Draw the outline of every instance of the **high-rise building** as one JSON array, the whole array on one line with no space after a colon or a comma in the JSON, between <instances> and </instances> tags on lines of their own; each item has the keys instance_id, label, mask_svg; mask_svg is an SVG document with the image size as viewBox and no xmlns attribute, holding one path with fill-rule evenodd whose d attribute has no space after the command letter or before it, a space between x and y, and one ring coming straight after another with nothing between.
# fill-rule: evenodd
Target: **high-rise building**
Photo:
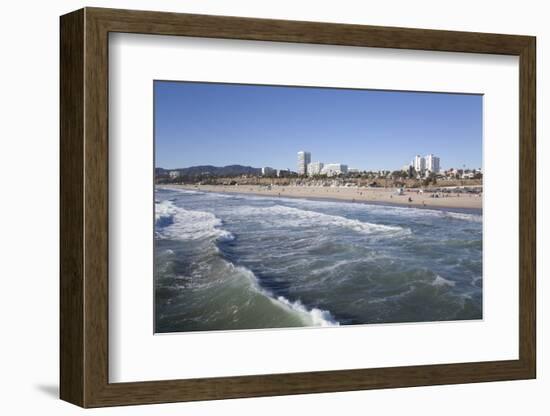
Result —
<instances>
[{"instance_id":1,"label":"high-rise building","mask_svg":"<svg viewBox=\"0 0 550 416\"><path fill-rule=\"evenodd\" d=\"M308 176L312 176L321 174L322 168L323 170L324 165L323 163L318 161L319 162L313 162L308 164L307 167L307 172Z\"/></svg>"},{"instance_id":2,"label":"high-rise building","mask_svg":"<svg viewBox=\"0 0 550 416\"><path fill-rule=\"evenodd\" d=\"M425 158L420 156L421 155L416 155L416 157L414 159L414 169L418 172L423 172L426 168L426 162Z\"/></svg>"},{"instance_id":3,"label":"high-rise building","mask_svg":"<svg viewBox=\"0 0 550 416\"><path fill-rule=\"evenodd\" d=\"M299 151L298 154L298 158L297 171L298 175L302 175L302 176L307 174L307 167L311 162L311 153L306 151Z\"/></svg>"},{"instance_id":4,"label":"high-rise building","mask_svg":"<svg viewBox=\"0 0 550 416\"><path fill-rule=\"evenodd\" d=\"M425 157L426 169L428 171L431 173L439 173L440 169L440 158L431 154L430 154Z\"/></svg>"},{"instance_id":5,"label":"high-rise building","mask_svg":"<svg viewBox=\"0 0 550 416\"><path fill-rule=\"evenodd\" d=\"M169 177L173 179L174 178L180 177L181 176L181 172L176 170L173 170L169 172Z\"/></svg>"}]
</instances>

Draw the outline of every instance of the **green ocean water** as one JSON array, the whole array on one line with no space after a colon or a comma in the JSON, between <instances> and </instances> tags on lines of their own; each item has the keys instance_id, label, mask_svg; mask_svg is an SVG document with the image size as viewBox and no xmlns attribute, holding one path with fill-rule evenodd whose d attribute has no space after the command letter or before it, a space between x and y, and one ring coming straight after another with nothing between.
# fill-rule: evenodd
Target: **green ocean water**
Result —
<instances>
[{"instance_id":1,"label":"green ocean water","mask_svg":"<svg viewBox=\"0 0 550 416\"><path fill-rule=\"evenodd\" d=\"M162 189L155 192L155 332L201 331L441 321L482 319L482 212L461 210L438 210L329 201L260 197Z\"/></svg>"}]
</instances>

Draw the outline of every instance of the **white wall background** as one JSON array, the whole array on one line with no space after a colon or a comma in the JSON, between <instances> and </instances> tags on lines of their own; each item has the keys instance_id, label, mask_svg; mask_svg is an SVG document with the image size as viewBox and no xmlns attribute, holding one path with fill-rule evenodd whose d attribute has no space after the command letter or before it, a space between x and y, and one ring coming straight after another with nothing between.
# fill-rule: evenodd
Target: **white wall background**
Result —
<instances>
[{"instance_id":1,"label":"white wall background","mask_svg":"<svg viewBox=\"0 0 550 416\"><path fill-rule=\"evenodd\" d=\"M550 363L545 354L549 331L543 331L550 294L544 280L549 260L542 258L550 236L550 227L541 214L549 209L548 190L542 192L550 171L542 165L550 162L550 145L544 141L545 102L550 101L550 90L546 74L550 69L546 62L550 54L550 29L545 2L532 0L516 1L453 1L405 0L368 3L348 0L330 1L269 0L265 1L243 0L220 1L212 0L158 0L82 1L54 0L46 2L20 0L3 4L0 20L2 59L0 66L0 184L2 191L0 210L0 320L1 324L0 361L0 408L3 414L44 414L69 415L84 412L78 408L58 400L58 133L59 43L58 16L84 6L95 6L288 19L536 35L538 43L538 214L538 272L539 360L537 380L330 394L325 394L90 410L87 414L118 415L187 415L236 414L247 415L314 414L318 415L379 413L415 415L514 414L545 415L550 408Z\"/></svg>"}]
</instances>

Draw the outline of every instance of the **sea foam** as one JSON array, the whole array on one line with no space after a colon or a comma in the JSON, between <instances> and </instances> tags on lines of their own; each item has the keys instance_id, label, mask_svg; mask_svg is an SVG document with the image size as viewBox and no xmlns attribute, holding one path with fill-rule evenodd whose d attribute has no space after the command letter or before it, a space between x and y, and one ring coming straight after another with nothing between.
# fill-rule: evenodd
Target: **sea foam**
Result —
<instances>
[{"instance_id":1,"label":"sea foam","mask_svg":"<svg viewBox=\"0 0 550 416\"><path fill-rule=\"evenodd\" d=\"M438 274L432 283L433 286L449 286L454 287L456 283L447 279L446 279L439 275Z\"/></svg>"},{"instance_id":2,"label":"sea foam","mask_svg":"<svg viewBox=\"0 0 550 416\"><path fill-rule=\"evenodd\" d=\"M189 210L175 206L171 201L166 200L155 204L155 208L156 232L158 237L182 240L195 240L212 238L230 240L235 237L229 232L221 228L223 222L213 214L208 212Z\"/></svg>"},{"instance_id":3,"label":"sea foam","mask_svg":"<svg viewBox=\"0 0 550 416\"><path fill-rule=\"evenodd\" d=\"M314 326L328 327L333 326L339 326L339 322L335 320L331 313L328 311L317 308L308 309L298 300L293 302L289 300L282 296L278 296L277 301L288 308L301 314L306 314L312 322L313 327Z\"/></svg>"},{"instance_id":4,"label":"sea foam","mask_svg":"<svg viewBox=\"0 0 550 416\"><path fill-rule=\"evenodd\" d=\"M280 198L279 200L301 208L310 209L320 208L321 209L337 209L341 211L353 213L368 213L411 218L411 219L418 218L429 217L453 219L474 222L482 222L482 215L473 213L456 212L452 211L413 207L362 203L356 203L328 201L301 199ZM274 197L272 201L278 201Z\"/></svg>"},{"instance_id":5,"label":"sea foam","mask_svg":"<svg viewBox=\"0 0 550 416\"><path fill-rule=\"evenodd\" d=\"M262 287L256 275L248 268L241 266L236 266L231 263L230 264L233 268L248 278L254 289L270 299L274 304L287 310L292 313L296 313L301 316L302 320L309 325L326 327L335 326L339 326L339 322L335 319L329 311L313 307L309 309L299 300L291 301L283 296L276 296L268 290Z\"/></svg>"},{"instance_id":6,"label":"sea foam","mask_svg":"<svg viewBox=\"0 0 550 416\"><path fill-rule=\"evenodd\" d=\"M263 222L270 225L302 228L314 226L331 226L347 228L357 232L368 234L410 234L410 229L394 226L364 222L356 219L349 219L345 217L280 205L276 205L268 207L243 206L238 213L249 216L260 216Z\"/></svg>"}]
</instances>

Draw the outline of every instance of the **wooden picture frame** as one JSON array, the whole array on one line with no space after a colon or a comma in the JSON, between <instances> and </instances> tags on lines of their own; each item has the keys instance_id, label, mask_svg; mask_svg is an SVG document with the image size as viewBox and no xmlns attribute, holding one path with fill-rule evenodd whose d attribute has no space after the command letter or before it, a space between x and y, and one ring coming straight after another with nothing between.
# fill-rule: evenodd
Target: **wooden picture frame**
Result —
<instances>
[{"instance_id":1,"label":"wooden picture frame","mask_svg":"<svg viewBox=\"0 0 550 416\"><path fill-rule=\"evenodd\" d=\"M60 395L62 399L83 407L93 407L327 392L536 378L536 299L535 295L536 237L535 60L536 42L534 37L523 36L322 23L92 8L86 8L62 16L60 21L61 111L60 234ZM519 56L520 182L519 323L519 359L515 360L348 370L124 383L109 383L108 374L108 115L108 36L110 32L305 43L492 54Z\"/></svg>"}]
</instances>

